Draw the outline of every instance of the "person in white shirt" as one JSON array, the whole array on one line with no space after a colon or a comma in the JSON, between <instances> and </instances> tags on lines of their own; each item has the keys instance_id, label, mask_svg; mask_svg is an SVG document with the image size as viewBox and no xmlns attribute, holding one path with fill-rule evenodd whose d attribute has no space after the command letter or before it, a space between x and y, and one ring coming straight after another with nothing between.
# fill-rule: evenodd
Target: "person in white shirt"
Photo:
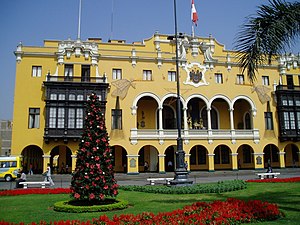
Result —
<instances>
[{"instance_id":1,"label":"person in white shirt","mask_svg":"<svg viewBox=\"0 0 300 225\"><path fill-rule=\"evenodd\" d=\"M49 181L50 182L50 186L54 186L55 185L51 177L51 170L50 163L48 163L47 166L47 172L46 170L47 173L45 178L44 181Z\"/></svg>"}]
</instances>

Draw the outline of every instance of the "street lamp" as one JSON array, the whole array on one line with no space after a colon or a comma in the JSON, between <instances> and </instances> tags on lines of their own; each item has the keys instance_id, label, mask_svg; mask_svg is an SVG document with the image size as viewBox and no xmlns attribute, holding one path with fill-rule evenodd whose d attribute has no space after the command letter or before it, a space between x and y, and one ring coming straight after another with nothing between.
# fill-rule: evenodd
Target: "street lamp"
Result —
<instances>
[{"instance_id":1,"label":"street lamp","mask_svg":"<svg viewBox=\"0 0 300 225\"><path fill-rule=\"evenodd\" d=\"M185 167L185 163L184 161L185 157L185 153L183 150L183 143L181 135L181 113L180 92L180 86L179 75L178 54L178 42L177 23L176 4L176 0L174 0L174 18L175 30L175 34L174 38L173 36L168 37L169 40L174 39L175 39L176 49L175 48L176 54L176 70L177 92L176 110L177 120L177 124L178 136L177 141L176 162L176 167L174 180L170 181L170 182L172 186L184 186L191 185L192 183L193 182L188 180L188 172L186 168Z\"/></svg>"}]
</instances>

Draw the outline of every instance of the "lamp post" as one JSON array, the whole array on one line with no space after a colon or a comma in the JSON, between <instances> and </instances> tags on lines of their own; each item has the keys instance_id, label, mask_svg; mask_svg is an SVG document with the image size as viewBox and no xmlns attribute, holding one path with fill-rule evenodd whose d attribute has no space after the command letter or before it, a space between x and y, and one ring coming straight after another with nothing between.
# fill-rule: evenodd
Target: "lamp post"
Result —
<instances>
[{"instance_id":1,"label":"lamp post","mask_svg":"<svg viewBox=\"0 0 300 225\"><path fill-rule=\"evenodd\" d=\"M176 70L177 92L176 110L177 120L177 124L178 136L177 141L176 162L176 167L174 180L170 181L171 185L174 186L184 186L191 185L192 183L193 182L188 180L188 172L186 168L185 167L185 163L184 161L185 157L185 153L183 150L183 141L181 135L181 113L180 92L179 70L178 59L178 40L177 23L176 2L176 0L174 0L174 15L175 33L175 37L168 37L169 41L171 39L175 39L176 50Z\"/></svg>"}]
</instances>

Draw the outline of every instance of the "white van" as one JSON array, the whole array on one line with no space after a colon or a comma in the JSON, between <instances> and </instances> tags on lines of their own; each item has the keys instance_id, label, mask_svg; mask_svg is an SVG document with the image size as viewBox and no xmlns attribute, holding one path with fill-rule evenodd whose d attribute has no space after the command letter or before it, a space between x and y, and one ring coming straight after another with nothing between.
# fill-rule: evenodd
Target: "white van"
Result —
<instances>
[{"instance_id":1,"label":"white van","mask_svg":"<svg viewBox=\"0 0 300 225\"><path fill-rule=\"evenodd\" d=\"M4 178L7 181L11 181L17 178L18 172L20 168L21 170L21 158L17 156L11 156L7 157L0 157L0 178Z\"/></svg>"}]
</instances>

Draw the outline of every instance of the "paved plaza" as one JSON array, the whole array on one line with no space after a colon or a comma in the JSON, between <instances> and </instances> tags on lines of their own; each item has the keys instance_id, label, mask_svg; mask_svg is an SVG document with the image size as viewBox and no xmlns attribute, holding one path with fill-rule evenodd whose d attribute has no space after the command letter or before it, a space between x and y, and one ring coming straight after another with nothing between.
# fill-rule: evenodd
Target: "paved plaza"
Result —
<instances>
[{"instance_id":1,"label":"paved plaza","mask_svg":"<svg viewBox=\"0 0 300 225\"><path fill-rule=\"evenodd\" d=\"M257 179L256 173L261 172L263 171L250 170L228 171L223 170L221 171L210 172L204 171L192 171L189 175L189 180L193 181L193 183L205 183L222 181L227 180L240 179L242 180ZM149 185L149 181L147 181L147 178L159 177L163 177L170 178L174 177L174 172L168 172L164 174L152 173L142 173L135 175L128 175L124 173L116 173L115 177L119 185ZM56 185L50 188L66 188L70 186L71 176L70 174L53 174L52 178L55 184ZM300 168L292 168L278 169L274 168L272 172L279 172L280 174L277 178L300 177ZM15 182L6 182L2 179L0 182L0 189L15 189ZM27 181L41 181L45 178L40 174L34 175L27 175Z\"/></svg>"}]
</instances>

